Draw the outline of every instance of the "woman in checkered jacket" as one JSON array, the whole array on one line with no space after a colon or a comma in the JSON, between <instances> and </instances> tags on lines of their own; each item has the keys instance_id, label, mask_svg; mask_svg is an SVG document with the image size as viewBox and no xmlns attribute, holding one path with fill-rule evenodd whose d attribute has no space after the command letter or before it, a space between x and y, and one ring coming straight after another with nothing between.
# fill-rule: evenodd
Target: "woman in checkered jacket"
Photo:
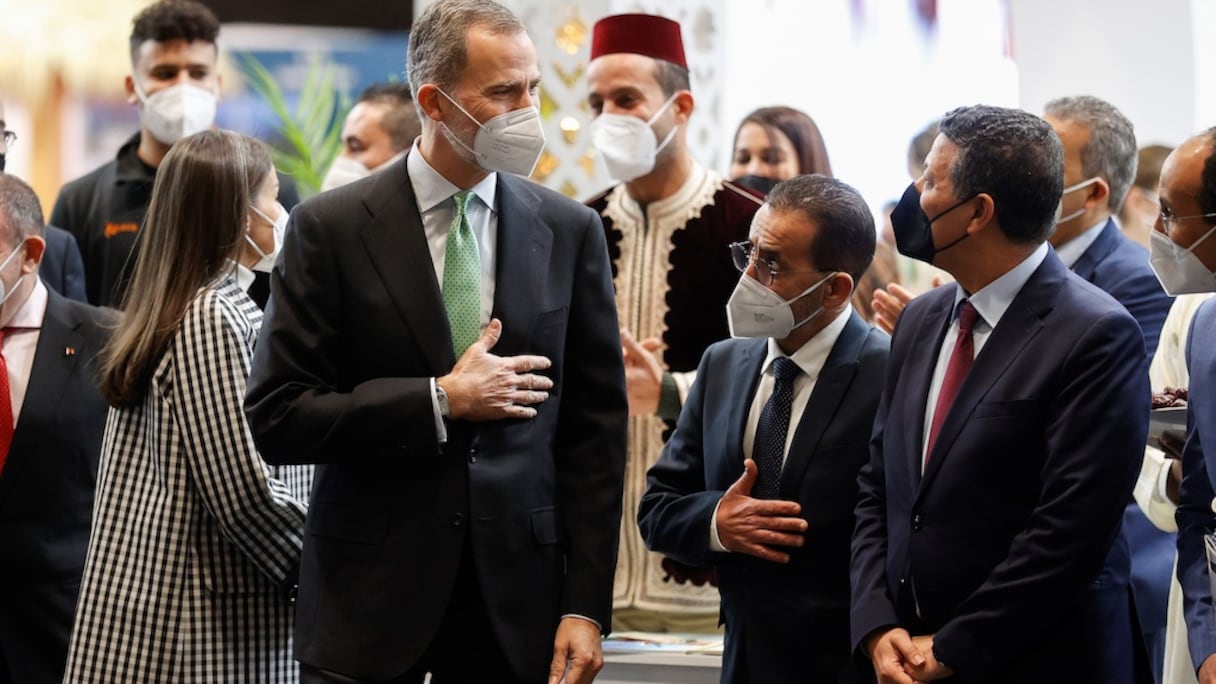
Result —
<instances>
[{"instance_id":1,"label":"woman in checkered jacket","mask_svg":"<svg viewBox=\"0 0 1216 684\"><path fill-rule=\"evenodd\" d=\"M305 504L259 459L241 407L251 356L262 318L260 310L233 279L233 263L257 214L252 208L258 189L274 171L265 145L228 131L205 131L176 143L159 168L131 282L118 328L102 354L101 390L111 405L103 443L93 524L67 666L67 682L293 682L299 679L290 644L293 610L289 597L302 547Z\"/></svg>"}]
</instances>

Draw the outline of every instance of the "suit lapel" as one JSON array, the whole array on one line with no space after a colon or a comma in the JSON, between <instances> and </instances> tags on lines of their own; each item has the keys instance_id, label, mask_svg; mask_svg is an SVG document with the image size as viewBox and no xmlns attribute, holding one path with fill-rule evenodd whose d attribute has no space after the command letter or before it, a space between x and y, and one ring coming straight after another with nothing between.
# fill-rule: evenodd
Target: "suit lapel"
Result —
<instances>
[{"instance_id":1,"label":"suit lapel","mask_svg":"<svg viewBox=\"0 0 1216 684\"><path fill-rule=\"evenodd\" d=\"M1088 282L1093 282L1098 264L1105 260L1109 255L1119 244L1120 233L1118 228L1110 218L1101 230L1097 238L1073 265L1072 271Z\"/></svg>"},{"instance_id":2,"label":"suit lapel","mask_svg":"<svg viewBox=\"0 0 1216 684\"><path fill-rule=\"evenodd\" d=\"M539 199L524 181L499 172L497 191L498 204L496 282L492 315L503 322L503 333L498 346L504 351L517 353L527 350L538 306L545 301L544 294L553 239L552 230L538 219Z\"/></svg>"},{"instance_id":3,"label":"suit lapel","mask_svg":"<svg viewBox=\"0 0 1216 684\"><path fill-rule=\"evenodd\" d=\"M744 448L743 441L750 410L758 387L763 363L767 355L767 339L754 339L741 344L739 353L734 355L733 367L727 369L727 377L735 378L739 384L737 391L730 392L729 396L715 397L713 404L725 405L726 409L723 421L725 436L722 445L724 475L721 480L727 488L743 474ZM706 412L705 421L714 421L715 416ZM736 397L747 397L747 401L739 401Z\"/></svg>"},{"instance_id":4,"label":"suit lapel","mask_svg":"<svg viewBox=\"0 0 1216 684\"><path fill-rule=\"evenodd\" d=\"M860 351L869 330L857 314L853 312L825 361L797 426L782 473L780 485L780 498L796 501L804 474L827 427L833 419L852 380L856 373Z\"/></svg>"},{"instance_id":5,"label":"suit lapel","mask_svg":"<svg viewBox=\"0 0 1216 684\"><path fill-rule=\"evenodd\" d=\"M960 388L943 423L925 468L921 491L925 489L942 467L942 463L950 458L951 447L979 403L993 386L1017 360L1024 349L1043 327L1043 317L1052 309L1062 281L1067 277L1067 270L1052 252L1047 257L1015 297L975 360Z\"/></svg>"},{"instance_id":6,"label":"suit lapel","mask_svg":"<svg viewBox=\"0 0 1216 684\"><path fill-rule=\"evenodd\" d=\"M37 344L29 381L5 466L0 478L0 506L2 506L12 488L31 458L35 458L39 450L32 432L34 422L40 417L45 420L60 413L58 406L64 399L65 391L82 356L80 353L68 353L69 349L84 352L84 339L75 331L80 323L71 319L63 303L56 294L48 291L48 304Z\"/></svg>"},{"instance_id":7,"label":"suit lapel","mask_svg":"<svg viewBox=\"0 0 1216 684\"><path fill-rule=\"evenodd\" d=\"M936 299L916 323L916 329L910 344L916 347L926 347L932 351L928 353L910 353L905 356L908 368L900 377L900 382L912 392L909 402L909 409L904 418L902 438L910 482L919 483L921 479L924 441L924 419L926 414L928 394L941 345L952 316L955 293L954 288L947 288L933 295Z\"/></svg>"},{"instance_id":8,"label":"suit lapel","mask_svg":"<svg viewBox=\"0 0 1216 684\"><path fill-rule=\"evenodd\" d=\"M362 201L373 218L362 232L361 237L373 267L382 281L395 307L414 335L420 352L434 373L444 373L456 363L448 321L418 206L403 159L392 167L375 176L376 180Z\"/></svg>"}]
</instances>

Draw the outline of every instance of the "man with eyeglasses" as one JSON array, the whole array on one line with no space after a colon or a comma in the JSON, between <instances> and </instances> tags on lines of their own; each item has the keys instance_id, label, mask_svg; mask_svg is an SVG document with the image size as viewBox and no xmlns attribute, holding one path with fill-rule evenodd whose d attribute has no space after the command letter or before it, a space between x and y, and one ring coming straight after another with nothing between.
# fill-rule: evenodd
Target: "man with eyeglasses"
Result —
<instances>
[{"instance_id":1,"label":"man with eyeglasses","mask_svg":"<svg viewBox=\"0 0 1216 684\"><path fill-rule=\"evenodd\" d=\"M48 287L70 299L83 302L87 301L85 287L85 278L83 262L76 241L70 233L56 226L45 225L43 235L45 242L45 248L39 269L39 276ZM0 98L0 172L5 171L6 159L9 148L18 140L17 134L6 126L4 102Z\"/></svg>"},{"instance_id":2,"label":"man with eyeglasses","mask_svg":"<svg viewBox=\"0 0 1216 684\"><path fill-rule=\"evenodd\" d=\"M743 273L726 308L732 335L739 337L714 344L705 353L676 429L650 473L637 519L648 547L691 565L717 568L726 632L722 682L848 682L861 675L849 666L849 559L858 470L868 461L868 441L885 374L889 337L863 320L849 304L854 286L873 258L876 234L871 212L855 189L835 179L806 174L776 185L753 220L749 241L730 245L735 265Z\"/></svg>"},{"instance_id":3,"label":"man with eyeglasses","mask_svg":"<svg viewBox=\"0 0 1216 684\"><path fill-rule=\"evenodd\" d=\"M1210 299L1201 304L1194 316L1185 348L1190 377L1186 439L1182 454L1183 478L1179 493L1178 521L1178 579L1182 586L1190 655L1201 684L1216 683L1216 612L1213 607L1213 565L1216 561L1216 551L1211 534L1216 525L1213 503L1216 498L1216 437L1211 434L1216 423L1216 300ZM1216 126L1185 141L1168 156L1163 164L1159 192L1161 211L1151 236L1152 264L1164 287L1174 295L1216 291L1216 208Z\"/></svg>"}]
</instances>

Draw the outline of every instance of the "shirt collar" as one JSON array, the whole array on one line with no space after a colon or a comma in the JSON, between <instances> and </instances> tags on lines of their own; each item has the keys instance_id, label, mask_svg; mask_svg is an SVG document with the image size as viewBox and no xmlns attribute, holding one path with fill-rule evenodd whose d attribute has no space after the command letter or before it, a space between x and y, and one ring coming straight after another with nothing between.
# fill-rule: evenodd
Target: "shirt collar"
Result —
<instances>
[{"instance_id":1,"label":"shirt collar","mask_svg":"<svg viewBox=\"0 0 1216 684\"><path fill-rule=\"evenodd\" d=\"M1088 228L1068 242L1056 248L1057 255L1067 268L1071 269L1097 239L1108 220L1105 219Z\"/></svg>"},{"instance_id":2,"label":"shirt collar","mask_svg":"<svg viewBox=\"0 0 1216 684\"><path fill-rule=\"evenodd\" d=\"M251 269L236 261L231 261L233 268L231 274L240 289L246 292L252 284L255 278L255 274Z\"/></svg>"},{"instance_id":3,"label":"shirt collar","mask_svg":"<svg viewBox=\"0 0 1216 684\"><path fill-rule=\"evenodd\" d=\"M974 308L990 330L995 328L1019 292L1046 257L1049 249L1048 244L1044 241L1035 251L1016 266L968 298ZM961 286L956 284L955 311L960 301L966 296Z\"/></svg>"},{"instance_id":4,"label":"shirt collar","mask_svg":"<svg viewBox=\"0 0 1216 684\"><path fill-rule=\"evenodd\" d=\"M156 169L143 162L138 156L138 149L141 139L141 134L137 132L120 149L116 157L116 180L120 182L140 181L151 183L155 181Z\"/></svg>"},{"instance_id":5,"label":"shirt collar","mask_svg":"<svg viewBox=\"0 0 1216 684\"><path fill-rule=\"evenodd\" d=\"M40 329L42 326L49 297L46 287L40 278L35 276L36 284L26 300L7 324L6 328L29 329Z\"/></svg>"},{"instance_id":6,"label":"shirt collar","mask_svg":"<svg viewBox=\"0 0 1216 684\"><path fill-rule=\"evenodd\" d=\"M425 214L448 200L460 189L441 175L425 160L420 152L416 141L406 160L410 180L420 212ZM490 172L487 176L470 189L484 205L493 211L497 210L496 204L497 172Z\"/></svg>"},{"instance_id":7,"label":"shirt collar","mask_svg":"<svg viewBox=\"0 0 1216 684\"><path fill-rule=\"evenodd\" d=\"M833 321L823 328L791 355L787 355L778 345L776 340L769 338L767 356L761 368L761 375L769 372L775 358L789 356L808 377L815 380L835 344L852 314L852 306L847 304L845 309Z\"/></svg>"}]
</instances>

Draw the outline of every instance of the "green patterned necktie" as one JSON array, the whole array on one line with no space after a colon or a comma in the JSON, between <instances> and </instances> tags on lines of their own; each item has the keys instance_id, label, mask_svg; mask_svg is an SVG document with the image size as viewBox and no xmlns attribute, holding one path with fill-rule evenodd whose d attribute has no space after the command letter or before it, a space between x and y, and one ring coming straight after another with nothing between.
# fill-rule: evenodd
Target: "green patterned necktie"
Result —
<instances>
[{"instance_id":1,"label":"green patterned necktie","mask_svg":"<svg viewBox=\"0 0 1216 684\"><path fill-rule=\"evenodd\" d=\"M468 203L473 194L469 191L461 190L453 195L456 210L447 239L443 283L443 295L451 331L455 355L459 358L469 346L477 340L480 334L481 288L481 270L478 243L470 225L466 211Z\"/></svg>"}]
</instances>

